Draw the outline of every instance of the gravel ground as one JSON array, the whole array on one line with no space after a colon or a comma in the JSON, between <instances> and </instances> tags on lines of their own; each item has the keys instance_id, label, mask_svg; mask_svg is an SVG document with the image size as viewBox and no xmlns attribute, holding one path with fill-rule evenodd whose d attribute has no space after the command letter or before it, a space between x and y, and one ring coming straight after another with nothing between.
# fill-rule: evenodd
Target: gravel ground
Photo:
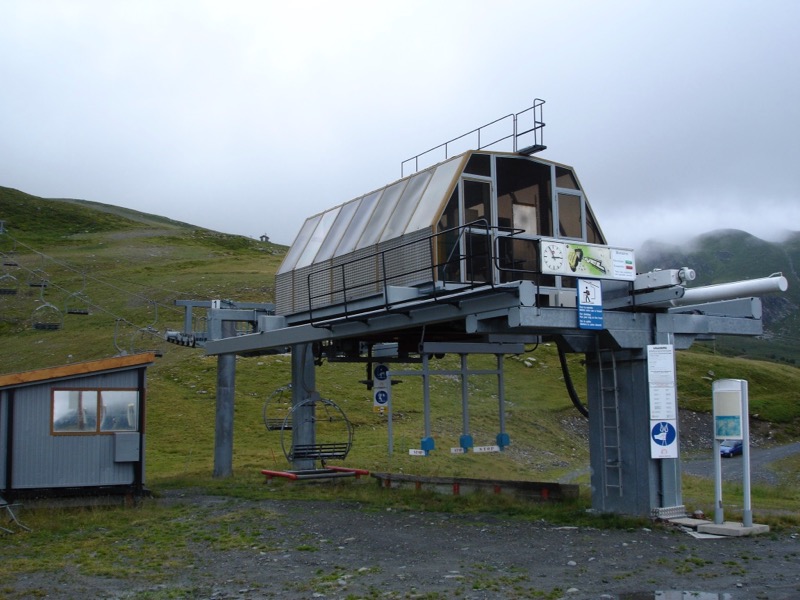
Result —
<instances>
[{"instance_id":1,"label":"gravel ground","mask_svg":"<svg viewBox=\"0 0 800 600\"><path fill-rule=\"evenodd\" d=\"M300 599L313 598L352 600L363 598L488 599L523 598L705 600L784 600L800 598L800 534L795 530L750 537L702 539L676 526L660 524L628 531L560 526L493 515L460 515L399 510L376 510L348 503L269 500L252 501L204 495L192 490L168 492L157 501L166 505L188 505L199 523L223 522L247 534L255 543L217 550L212 543L189 543L190 566L173 572L166 583L86 576L75 569L58 573L42 572L22 577L0 589L0 597L99 598L154 600L173 598L243 599L276 598ZM712 443L706 415L681 414L682 448L695 451L694 460L685 461L685 470L709 477L713 472L712 460L704 458ZM772 449L767 428L754 437L752 458L765 457L756 473L768 473L768 462L798 449L798 444ZM725 461L725 469L733 468L739 457ZM578 419L572 425L580 432L586 423Z\"/></svg>"},{"instance_id":2,"label":"gravel ground","mask_svg":"<svg viewBox=\"0 0 800 600\"><path fill-rule=\"evenodd\" d=\"M270 517L236 522L237 527L249 527L258 542L249 547L215 550L204 544L193 545L194 563L159 585L110 578L86 577L76 573L44 574L20 578L13 587L14 597L26 597L26 590L52 598L299 598L355 599L360 598L547 598L594 599L694 598L698 600L800 599L800 535L794 531L739 538L699 539L676 527L659 525L631 530L602 530L586 527L567 527L489 515L461 515L395 510L366 509L356 504L273 500L252 501L201 495L190 490L166 494L159 502L190 504L201 518L211 521L221 515L266 514ZM708 595L683 595L678 592L701 592Z\"/></svg>"}]
</instances>

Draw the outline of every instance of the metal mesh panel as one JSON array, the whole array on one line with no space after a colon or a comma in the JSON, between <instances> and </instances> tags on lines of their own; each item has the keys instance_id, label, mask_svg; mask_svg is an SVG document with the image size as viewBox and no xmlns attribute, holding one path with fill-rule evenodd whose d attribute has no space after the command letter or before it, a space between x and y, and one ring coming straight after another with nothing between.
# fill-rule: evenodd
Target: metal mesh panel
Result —
<instances>
[{"instance_id":1,"label":"metal mesh panel","mask_svg":"<svg viewBox=\"0 0 800 600\"><path fill-rule=\"evenodd\" d=\"M310 297L310 304L312 309L327 306L332 304L331 293L331 282L332 276L331 265L331 261L323 261L325 262L315 264L309 267L307 278L310 294L307 298L307 301Z\"/></svg>"},{"instance_id":2,"label":"metal mesh panel","mask_svg":"<svg viewBox=\"0 0 800 600\"><path fill-rule=\"evenodd\" d=\"M386 242L380 248L384 251L383 259L387 285L398 286L416 285L421 283L433 281L432 267L432 249L430 237L430 229L424 229Z\"/></svg>"},{"instance_id":3,"label":"metal mesh panel","mask_svg":"<svg viewBox=\"0 0 800 600\"><path fill-rule=\"evenodd\" d=\"M293 272L289 271L275 276L275 309L277 315L284 315L292 313L293 301Z\"/></svg>"}]
</instances>

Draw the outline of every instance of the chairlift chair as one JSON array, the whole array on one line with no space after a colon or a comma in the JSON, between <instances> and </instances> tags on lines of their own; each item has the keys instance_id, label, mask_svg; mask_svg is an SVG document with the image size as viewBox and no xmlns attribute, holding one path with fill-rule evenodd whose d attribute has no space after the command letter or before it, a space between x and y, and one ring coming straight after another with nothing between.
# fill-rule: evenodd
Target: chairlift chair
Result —
<instances>
[{"instance_id":1,"label":"chairlift chair","mask_svg":"<svg viewBox=\"0 0 800 600\"><path fill-rule=\"evenodd\" d=\"M19 284L17 278L7 273L0 277L0 295L16 295L18 292L18 288Z\"/></svg>"},{"instance_id":2,"label":"chairlift chair","mask_svg":"<svg viewBox=\"0 0 800 600\"><path fill-rule=\"evenodd\" d=\"M48 302L46 302L35 309L32 314L33 328L37 330L50 331L61 329L62 323L62 315L60 310L54 305Z\"/></svg>"},{"instance_id":3,"label":"chairlift chair","mask_svg":"<svg viewBox=\"0 0 800 600\"><path fill-rule=\"evenodd\" d=\"M89 303L88 299L84 293L86 285L86 277L84 272L83 277L83 284L81 289L68 295L65 302L65 314L74 315L86 316L90 314L88 309Z\"/></svg>"},{"instance_id":4,"label":"chairlift chair","mask_svg":"<svg viewBox=\"0 0 800 600\"><path fill-rule=\"evenodd\" d=\"M269 397L265 400L262 411L263 420L267 431L281 430L285 428L291 429L292 425L291 420L285 418L291 411L291 392L292 386L291 383L273 390Z\"/></svg>"},{"instance_id":5,"label":"chairlift chair","mask_svg":"<svg viewBox=\"0 0 800 600\"><path fill-rule=\"evenodd\" d=\"M10 267L15 268L20 266L14 257L15 251L8 251L2 253L3 259L3 267Z\"/></svg>"},{"instance_id":6,"label":"chairlift chair","mask_svg":"<svg viewBox=\"0 0 800 600\"><path fill-rule=\"evenodd\" d=\"M154 301L148 301L153 304L155 315L154 320L152 323L133 332L130 341L130 350L131 354L147 351L153 352L157 356L163 356L163 346L164 338L155 326L158 320L158 304ZM153 347L152 339L159 340L159 346L156 348ZM145 339L148 342L146 346L142 343Z\"/></svg>"},{"instance_id":7,"label":"chairlift chair","mask_svg":"<svg viewBox=\"0 0 800 600\"><path fill-rule=\"evenodd\" d=\"M290 463L296 460L308 460L319 461L324 468L326 460L342 460L347 456L352 446L353 434L353 426L343 411L337 404L314 393L310 397L294 406L284 419L284 425L281 429L281 446L285 456ZM289 423L298 426L298 415L307 415L307 409L310 405L313 409L310 416L301 417L313 421L314 433L314 444L295 444Z\"/></svg>"},{"instance_id":8,"label":"chairlift chair","mask_svg":"<svg viewBox=\"0 0 800 600\"><path fill-rule=\"evenodd\" d=\"M32 271L31 270L28 282L29 287L33 287L42 289L48 287L49 283L49 276L44 270L40 269L36 269Z\"/></svg>"}]
</instances>

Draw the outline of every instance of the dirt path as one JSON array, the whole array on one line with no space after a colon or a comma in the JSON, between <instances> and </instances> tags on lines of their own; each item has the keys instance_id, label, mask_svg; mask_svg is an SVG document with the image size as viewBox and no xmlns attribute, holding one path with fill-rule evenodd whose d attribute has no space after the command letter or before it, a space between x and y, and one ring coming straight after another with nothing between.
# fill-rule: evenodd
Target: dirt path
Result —
<instances>
[{"instance_id":1,"label":"dirt path","mask_svg":"<svg viewBox=\"0 0 800 600\"><path fill-rule=\"evenodd\" d=\"M779 485L781 476L770 468L772 463L800 452L800 441L790 444L765 448L750 448L750 464L751 480L755 483L765 483L771 485ZM714 477L714 463L713 456L706 459L684 460L681 465L684 473L702 477ZM741 481L743 476L743 457L740 455L729 458L723 458L721 464L722 472L724 480Z\"/></svg>"}]
</instances>

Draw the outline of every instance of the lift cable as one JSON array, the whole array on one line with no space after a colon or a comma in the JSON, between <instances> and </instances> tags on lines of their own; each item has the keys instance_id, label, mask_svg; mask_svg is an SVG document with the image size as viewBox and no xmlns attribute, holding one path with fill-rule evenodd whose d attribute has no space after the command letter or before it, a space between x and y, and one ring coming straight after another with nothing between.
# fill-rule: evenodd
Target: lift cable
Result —
<instances>
[{"instance_id":1,"label":"lift cable","mask_svg":"<svg viewBox=\"0 0 800 600\"><path fill-rule=\"evenodd\" d=\"M17 244L24 247L29 251L41 257L43 261L48 260L54 264L60 266L77 274L83 276L85 285L85 280L89 280L105 286L122 293L150 303L155 301L148 297L133 291L127 290L109 282L86 273L86 272L68 263L61 261L19 241L8 234L7 229L5 234ZM183 311L171 305L161 304L162 308L172 311L182 315ZM178 295L182 295L182 292L166 289L156 288L156 289ZM125 281L133 285L144 285L133 282ZM32 274L32 271L23 266L22 268Z\"/></svg>"}]
</instances>

